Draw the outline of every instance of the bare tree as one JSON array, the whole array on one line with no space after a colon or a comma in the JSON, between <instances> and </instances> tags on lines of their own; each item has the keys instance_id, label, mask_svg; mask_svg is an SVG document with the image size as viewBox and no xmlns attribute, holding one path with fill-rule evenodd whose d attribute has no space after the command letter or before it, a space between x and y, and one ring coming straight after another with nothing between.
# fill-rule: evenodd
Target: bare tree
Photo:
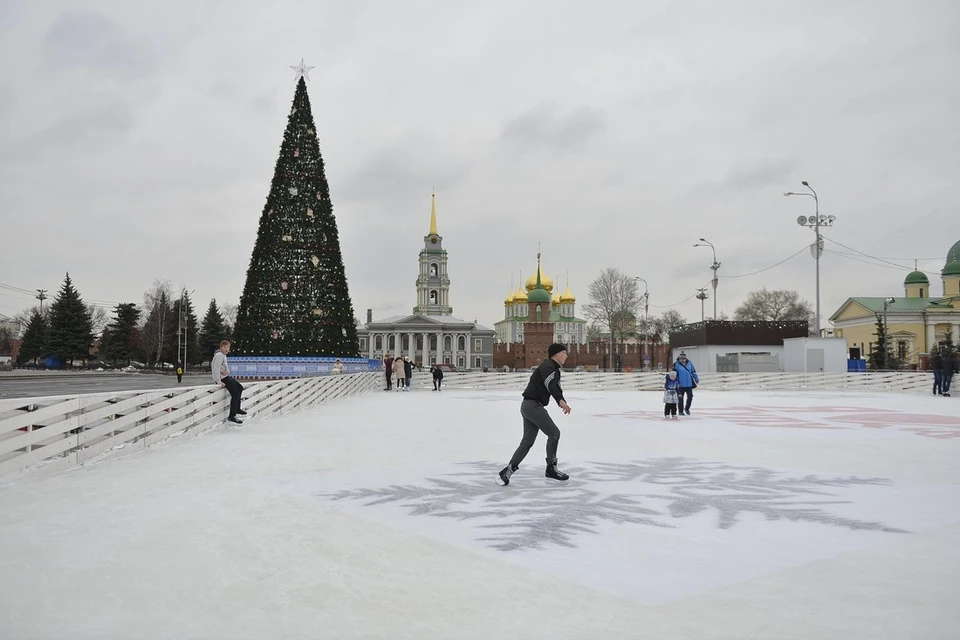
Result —
<instances>
[{"instance_id":1,"label":"bare tree","mask_svg":"<svg viewBox=\"0 0 960 640\"><path fill-rule=\"evenodd\" d=\"M107 311L104 307L90 303L86 305L89 317L90 315L92 332L94 336L102 336L104 330L109 323L110 319Z\"/></svg>"},{"instance_id":2,"label":"bare tree","mask_svg":"<svg viewBox=\"0 0 960 640\"><path fill-rule=\"evenodd\" d=\"M141 317L145 320L141 330L141 337L146 358L158 363L162 361L163 352L167 342L167 337L171 332L175 319L171 309L172 294L170 280L154 280L153 287L144 293L144 313Z\"/></svg>"},{"instance_id":3,"label":"bare tree","mask_svg":"<svg viewBox=\"0 0 960 640\"><path fill-rule=\"evenodd\" d=\"M225 323L229 328L231 332L235 326L238 308L237 304L230 302L224 302L221 306L222 315Z\"/></svg>"},{"instance_id":4,"label":"bare tree","mask_svg":"<svg viewBox=\"0 0 960 640\"><path fill-rule=\"evenodd\" d=\"M659 316L651 320L652 329L650 333L656 340L663 344L668 342L671 330L686 323L686 320L677 310L671 309L664 312Z\"/></svg>"},{"instance_id":5,"label":"bare tree","mask_svg":"<svg viewBox=\"0 0 960 640\"><path fill-rule=\"evenodd\" d=\"M814 314L808 302L801 299L796 291L790 290L771 290L763 289L749 293L746 299L735 311L735 319L745 321L765 321L810 320Z\"/></svg>"},{"instance_id":6,"label":"bare tree","mask_svg":"<svg viewBox=\"0 0 960 640\"><path fill-rule=\"evenodd\" d=\"M589 291L590 302L583 307L585 315L609 331L610 356L612 356L617 338L624 325L623 319L626 312L635 318L642 300L637 283L634 279L613 268L607 268L590 284Z\"/></svg>"}]
</instances>

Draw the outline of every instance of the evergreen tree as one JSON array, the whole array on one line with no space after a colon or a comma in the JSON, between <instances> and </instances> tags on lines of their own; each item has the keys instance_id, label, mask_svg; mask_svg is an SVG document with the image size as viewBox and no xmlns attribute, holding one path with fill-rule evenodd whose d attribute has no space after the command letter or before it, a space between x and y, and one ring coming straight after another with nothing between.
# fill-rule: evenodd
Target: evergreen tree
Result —
<instances>
[{"instance_id":1,"label":"evergreen tree","mask_svg":"<svg viewBox=\"0 0 960 640\"><path fill-rule=\"evenodd\" d=\"M51 306L48 336L46 350L48 354L72 363L76 359L87 360L93 339L92 324L89 312L71 281L69 274L67 274L56 298Z\"/></svg>"},{"instance_id":2,"label":"evergreen tree","mask_svg":"<svg viewBox=\"0 0 960 640\"><path fill-rule=\"evenodd\" d=\"M104 331L101 340L101 353L103 358L111 362L128 364L140 346L140 332L138 325L141 312L134 303L120 303L114 310L115 317L111 323Z\"/></svg>"},{"instance_id":3,"label":"evergreen tree","mask_svg":"<svg viewBox=\"0 0 960 640\"><path fill-rule=\"evenodd\" d=\"M221 340L228 339L228 334L224 319L216 304L216 300L212 298L205 316L202 322L199 334L199 352L202 356L199 362L204 362L208 361L219 347Z\"/></svg>"},{"instance_id":4,"label":"evergreen tree","mask_svg":"<svg viewBox=\"0 0 960 640\"><path fill-rule=\"evenodd\" d=\"M900 368L900 362L892 352L889 347L885 328L882 316L877 314L877 318L875 336L877 340L868 358L868 368L875 370L891 370Z\"/></svg>"},{"instance_id":5,"label":"evergreen tree","mask_svg":"<svg viewBox=\"0 0 960 640\"><path fill-rule=\"evenodd\" d=\"M945 335L945 339L939 344L939 351L945 360L952 358L957 355L957 347L953 341L952 334L949 330Z\"/></svg>"},{"instance_id":6,"label":"evergreen tree","mask_svg":"<svg viewBox=\"0 0 960 640\"><path fill-rule=\"evenodd\" d=\"M45 347L47 339L47 322L43 315L40 314L38 310L34 309L23 335L20 350L18 356L18 364L23 364L46 356Z\"/></svg>"},{"instance_id":7,"label":"evergreen tree","mask_svg":"<svg viewBox=\"0 0 960 640\"><path fill-rule=\"evenodd\" d=\"M174 314L174 330L182 332L176 344L181 345L180 357L182 355L182 345L185 335L186 343L186 352L187 362L183 364L197 364L203 361L203 355L200 350L198 338L199 328L198 323L189 294L184 293L182 297L174 302L173 308ZM174 364L180 360L176 355L175 349L175 357L170 362ZM181 303L185 312L181 317Z\"/></svg>"},{"instance_id":8,"label":"evergreen tree","mask_svg":"<svg viewBox=\"0 0 960 640\"><path fill-rule=\"evenodd\" d=\"M357 356L358 345L354 314L344 270L337 225L333 212L319 144L305 83L302 76L298 82L271 187L261 218L234 329L235 352L243 355L336 356Z\"/></svg>"}]
</instances>

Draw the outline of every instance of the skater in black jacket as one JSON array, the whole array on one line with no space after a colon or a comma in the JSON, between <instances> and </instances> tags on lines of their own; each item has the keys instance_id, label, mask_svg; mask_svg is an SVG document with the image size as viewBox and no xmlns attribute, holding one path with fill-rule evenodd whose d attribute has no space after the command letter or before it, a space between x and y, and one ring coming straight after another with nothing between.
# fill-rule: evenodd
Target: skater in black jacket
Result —
<instances>
[{"instance_id":1,"label":"skater in black jacket","mask_svg":"<svg viewBox=\"0 0 960 640\"><path fill-rule=\"evenodd\" d=\"M552 396L564 414L569 414L571 409L564 398L560 383L561 369L567 358L566 346L555 342L548 347L548 357L532 374L524 392L520 412L523 419L523 434L521 442L507 466L499 472L497 482L502 485L507 485L534 443L539 431L543 431L548 438L546 446L546 464L545 477L561 481L567 481L570 476L557 469L557 451L560 435L560 431L553 421L546 409Z\"/></svg>"}]
</instances>

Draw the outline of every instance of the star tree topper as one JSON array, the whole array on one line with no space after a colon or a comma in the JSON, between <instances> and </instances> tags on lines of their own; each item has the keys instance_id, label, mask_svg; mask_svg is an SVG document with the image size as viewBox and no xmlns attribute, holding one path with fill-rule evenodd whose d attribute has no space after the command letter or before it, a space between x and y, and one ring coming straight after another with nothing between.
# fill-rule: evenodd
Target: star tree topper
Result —
<instances>
[{"instance_id":1,"label":"star tree topper","mask_svg":"<svg viewBox=\"0 0 960 640\"><path fill-rule=\"evenodd\" d=\"M306 66L303 57L299 65L300 66L290 66L290 68L296 72L295 81L298 81L302 77L309 81L309 71L316 67L314 66Z\"/></svg>"}]
</instances>

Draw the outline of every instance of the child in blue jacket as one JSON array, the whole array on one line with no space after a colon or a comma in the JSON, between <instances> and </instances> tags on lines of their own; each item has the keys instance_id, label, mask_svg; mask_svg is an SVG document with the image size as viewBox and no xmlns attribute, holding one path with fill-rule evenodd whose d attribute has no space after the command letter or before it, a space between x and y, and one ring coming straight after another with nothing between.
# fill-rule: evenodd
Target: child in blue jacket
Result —
<instances>
[{"instance_id":1,"label":"child in blue jacket","mask_svg":"<svg viewBox=\"0 0 960 640\"><path fill-rule=\"evenodd\" d=\"M664 419L668 418L677 419L677 408L679 383L676 371L670 370L665 377L664 392Z\"/></svg>"}]
</instances>

